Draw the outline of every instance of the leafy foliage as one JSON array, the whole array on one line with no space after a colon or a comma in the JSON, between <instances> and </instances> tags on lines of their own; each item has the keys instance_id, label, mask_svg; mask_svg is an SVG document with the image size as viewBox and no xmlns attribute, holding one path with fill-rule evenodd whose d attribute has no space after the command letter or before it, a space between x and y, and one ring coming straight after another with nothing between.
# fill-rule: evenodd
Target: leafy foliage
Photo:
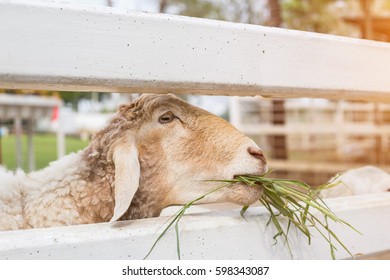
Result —
<instances>
[{"instance_id":1,"label":"leafy foliage","mask_svg":"<svg viewBox=\"0 0 390 280\"><path fill-rule=\"evenodd\" d=\"M193 17L203 18L218 19L224 19L222 12L222 6L214 3L214 2L206 0L168 0L167 3L168 4L175 7L178 11L177 13L181 15Z\"/></svg>"}]
</instances>

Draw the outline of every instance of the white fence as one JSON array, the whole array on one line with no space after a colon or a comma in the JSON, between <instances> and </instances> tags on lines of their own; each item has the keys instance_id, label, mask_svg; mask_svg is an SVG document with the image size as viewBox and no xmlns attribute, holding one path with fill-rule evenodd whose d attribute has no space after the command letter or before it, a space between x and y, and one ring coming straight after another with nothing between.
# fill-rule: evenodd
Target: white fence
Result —
<instances>
[{"instance_id":1,"label":"white fence","mask_svg":"<svg viewBox=\"0 0 390 280\"><path fill-rule=\"evenodd\" d=\"M35 89L173 93L195 93L237 95L261 95L273 97L321 97L333 99L346 99L379 101L390 101L390 44L257 26L165 15L141 13L107 8L96 8L25 1L0 0L0 88L31 88ZM142 258L157 237L156 231L167 218L59 228L39 229L0 233L0 258L59 258L74 259L97 258L101 259ZM240 217L238 211L211 212L186 216L180 224L183 258L212 259L290 258L287 249L280 243L273 247L273 228L264 229L268 218L261 206L252 209L247 222ZM339 216L349 221L364 233L363 237L346 228L337 228L337 232L354 254L367 254L390 249L389 221L390 207L390 194L328 200L329 204ZM315 237L312 246L307 246L304 237L297 235L291 244L295 258L310 259L330 258L328 246ZM176 258L173 231L154 251L152 258ZM348 255L340 249L336 257L344 259Z\"/></svg>"},{"instance_id":2,"label":"white fence","mask_svg":"<svg viewBox=\"0 0 390 280\"><path fill-rule=\"evenodd\" d=\"M284 97L322 97L338 99L347 98L362 100L390 100L390 80L388 76L390 65L390 46L384 43L257 26L158 14L149 14L108 8L74 7L74 5L52 4L46 2L1 0L0 5L0 30L2 38L0 57L0 84L6 88L27 88L100 91L174 93L198 93L232 95L262 95Z\"/></svg>"},{"instance_id":3,"label":"white fence","mask_svg":"<svg viewBox=\"0 0 390 280\"><path fill-rule=\"evenodd\" d=\"M304 162L293 157L286 160L269 160L270 165L277 170L285 170L295 172L307 172L336 174L336 173L361 166L361 161L379 166L386 171L390 172L389 159L386 153L390 146L390 126L389 122L390 108L388 103L365 103L340 100L336 102L327 102L322 99L311 99L303 101L302 99L289 99L284 104L286 119L284 124L272 124L273 118L280 118L280 112L272 111L272 100L256 97L235 97L230 99L230 121L234 126L247 135L257 137L257 142L267 154L272 153L271 145L267 136L274 135L286 135L288 150L306 154L327 151L332 151L332 160L328 157ZM315 180L320 185L323 181L321 176L315 176L320 180Z\"/></svg>"},{"instance_id":4,"label":"white fence","mask_svg":"<svg viewBox=\"0 0 390 280\"><path fill-rule=\"evenodd\" d=\"M27 131L27 136L28 164L29 170L35 170L35 154L33 142L33 132L34 122L42 118L48 118L52 117L53 111L56 107L59 110L62 106L62 101L56 98L33 96L18 96L6 94L2 94L0 97L0 121L13 120L15 133L16 151L16 160L17 168L22 168L23 163L22 146L22 121L24 120L28 122ZM57 157L59 158L65 155L65 137L61 125L58 125L57 134ZM58 115L57 123L61 122Z\"/></svg>"},{"instance_id":5,"label":"white fence","mask_svg":"<svg viewBox=\"0 0 390 280\"><path fill-rule=\"evenodd\" d=\"M89 225L7 232L0 233L0 259L143 259L156 239L167 217L160 217L151 219ZM276 232L272 226L265 228L269 218L268 211L263 207L257 207L248 209L247 221L241 217L238 210L234 210L222 212L209 212L185 216L179 225L182 259L290 259L291 255L281 239L275 246L273 237ZM346 227L332 224L331 226L350 250L355 254L367 254L389 249L390 235L385 233L390 227L390 193L352 197L348 199L340 198L329 201L329 206L338 215L351 223L364 234L360 235ZM330 247L321 236L315 233L311 245L301 235L291 231L289 237L294 259L330 259ZM152 252L150 259L177 259L175 230L171 230L160 242ZM336 254L338 258L349 258L348 254L339 246Z\"/></svg>"}]
</instances>

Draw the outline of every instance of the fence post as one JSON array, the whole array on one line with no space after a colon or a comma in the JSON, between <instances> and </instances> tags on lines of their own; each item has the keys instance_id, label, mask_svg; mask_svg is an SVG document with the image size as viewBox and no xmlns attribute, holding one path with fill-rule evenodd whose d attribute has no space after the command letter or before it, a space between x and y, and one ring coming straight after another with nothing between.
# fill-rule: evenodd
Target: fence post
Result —
<instances>
[{"instance_id":1,"label":"fence post","mask_svg":"<svg viewBox=\"0 0 390 280\"><path fill-rule=\"evenodd\" d=\"M21 140L22 134L22 120L20 114L20 112L18 112L18 113L14 120L15 139L16 149L16 164L17 168L22 168L23 163L22 146L22 138Z\"/></svg>"},{"instance_id":2,"label":"fence post","mask_svg":"<svg viewBox=\"0 0 390 280\"><path fill-rule=\"evenodd\" d=\"M28 120L27 134L28 152L28 158L29 170L31 171L35 169L35 153L33 141L33 133L34 119L32 118Z\"/></svg>"},{"instance_id":3,"label":"fence post","mask_svg":"<svg viewBox=\"0 0 390 280\"><path fill-rule=\"evenodd\" d=\"M58 119L57 138L57 157L58 159L64 156L65 154L65 134L62 125L62 119L60 109L60 107L58 107L59 112L58 113Z\"/></svg>"}]
</instances>

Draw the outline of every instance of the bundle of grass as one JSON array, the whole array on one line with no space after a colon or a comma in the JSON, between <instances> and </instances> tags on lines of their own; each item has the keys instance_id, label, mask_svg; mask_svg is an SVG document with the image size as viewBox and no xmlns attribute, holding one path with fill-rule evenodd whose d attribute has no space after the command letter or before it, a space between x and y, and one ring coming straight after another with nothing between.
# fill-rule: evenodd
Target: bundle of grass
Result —
<instances>
[{"instance_id":1,"label":"bundle of grass","mask_svg":"<svg viewBox=\"0 0 390 280\"><path fill-rule=\"evenodd\" d=\"M270 217L267 226L272 223L278 231L274 236L275 242L280 236L287 246L292 257L292 252L289 244L288 235L292 226L305 235L310 245L312 234L310 230L315 229L326 240L330 247L330 252L333 259L335 259L336 244L341 245L353 258L352 254L330 227L328 223L329 219L335 222L343 224L358 232L355 228L345 221L336 216L319 196L319 192L324 189L330 188L340 183L336 178L326 184L319 186L314 189L303 181L271 178L267 177L269 173L259 176L247 175L237 176L232 180L220 180L218 181L227 183L184 205L177 213L170 218L165 228L156 240L145 258L146 259L150 254L158 242L173 225L176 232L177 254L180 260L179 222L188 208L208 195L232 184L239 183L243 183L250 186L254 186L264 189L259 200L270 213ZM244 206L240 212L243 219L245 213L249 206ZM280 219L287 219L287 227L282 227Z\"/></svg>"}]
</instances>

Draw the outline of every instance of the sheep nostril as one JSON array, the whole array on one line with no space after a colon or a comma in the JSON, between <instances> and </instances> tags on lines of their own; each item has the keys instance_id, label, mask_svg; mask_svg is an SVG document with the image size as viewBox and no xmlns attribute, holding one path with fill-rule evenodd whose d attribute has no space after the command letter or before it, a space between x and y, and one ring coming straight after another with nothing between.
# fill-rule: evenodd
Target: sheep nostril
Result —
<instances>
[{"instance_id":1,"label":"sheep nostril","mask_svg":"<svg viewBox=\"0 0 390 280\"><path fill-rule=\"evenodd\" d=\"M253 157L262 161L265 163L266 163L266 161L263 151L257 148L253 147L250 147L246 150L248 150L249 154L251 154Z\"/></svg>"}]
</instances>

